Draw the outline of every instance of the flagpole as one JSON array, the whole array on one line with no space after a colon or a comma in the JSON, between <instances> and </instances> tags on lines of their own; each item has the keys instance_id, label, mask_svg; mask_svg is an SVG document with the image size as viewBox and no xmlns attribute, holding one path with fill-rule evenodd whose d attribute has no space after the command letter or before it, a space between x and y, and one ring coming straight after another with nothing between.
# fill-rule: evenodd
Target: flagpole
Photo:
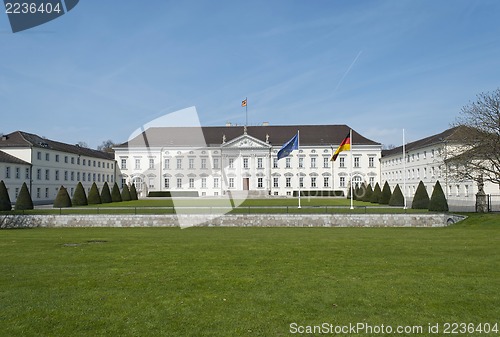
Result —
<instances>
[{"instance_id":1,"label":"flagpole","mask_svg":"<svg viewBox=\"0 0 500 337\"><path fill-rule=\"evenodd\" d=\"M246 96L245 100L245 104L246 116L246 121L245 126L248 126L248 114L247 110L248 106L248 101Z\"/></svg>"},{"instance_id":2,"label":"flagpole","mask_svg":"<svg viewBox=\"0 0 500 337\"><path fill-rule=\"evenodd\" d=\"M354 209L353 204L353 183L354 185L353 176L353 160L354 162L353 153L353 144L352 133L352 129L350 129L350 142L351 160L350 176L351 178L350 191L351 197L350 204L350 208L351 210Z\"/></svg>"},{"instance_id":3,"label":"flagpole","mask_svg":"<svg viewBox=\"0 0 500 337\"><path fill-rule=\"evenodd\" d=\"M405 141L405 130L403 127L403 143L402 147L403 161L403 189L404 205L404 209L407 209L406 188L406 160Z\"/></svg>"},{"instance_id":4,"label":"flagpole","mask_svg":"<svg viewBox=\"0 0 500 337\"><path fill-rule=\"evenodd\" d=\"M301 198L300 173L299 163L300 141L300 132L298 129L297 134L297 148L298 150L297 155L297 159L298 175L298 207L300 210L301 206Z\"/></svg>"}]
</instances>

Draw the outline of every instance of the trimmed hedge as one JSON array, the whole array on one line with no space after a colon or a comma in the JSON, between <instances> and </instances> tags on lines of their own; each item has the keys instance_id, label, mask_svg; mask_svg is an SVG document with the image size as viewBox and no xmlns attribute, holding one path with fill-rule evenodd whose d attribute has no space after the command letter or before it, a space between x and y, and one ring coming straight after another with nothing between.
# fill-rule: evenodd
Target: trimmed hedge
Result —
<instances>
[{"instance_id":1,"label":"trimmed hedge","mask_svg":"<svg viewBox=\"0 0 500 337\"><path fill-rule=\"evenodd\" d=\"M72 204L71 199L68 193L66 188L62 185L59 189L58 193L54 201L53 207L56 208L63 208L72 207Z\"/></svg>"},{"instance_id":2,"label":"trimmed hedge","mask_svg":"<svg viewBox=\"0 0 500 337\"><path fill-rule=\"evenodd\" d=\"M301 196L320 197L341 197L345 196L343 191L335 190L301 190L300 193ZM293 191L293 195L294 197L298 197L298 191Z\"/></svg>"},{"instance_id":3,"label":"trimmed hedge","mask_svg":"<svg viewBox=\"0 0 500 337\"><path fill-rule=\"evenodd\" d=\"M379 200L379 204L389 204L389 200L390 201L392 195L390 187L387 181L386 181L383 187Z\"/></svg>"},{"instance_id":4,"label":"trimmed hedge","mask_svg":"<svg viewBox=\"0 0 500 337\"><path fill-rule=\"evenodd\" d=\"M164 197L168 198L175 197L199 197L199 195L197 191L152 191L148 193L148 197Z\"/></svg>"},{"instance_id":5,"label":"trimmed hedge","mask_svg":"<svg viewBox=\"0 0 500 337\"><path fill-rule=\"evenodd\" d=\"M0 211L9 211L13 208L12 207L9 195L7 189L3 180L1 181L0 182Z\"/></svg>"},{"instance_id":6,"label":"trimmed hedge","mask_svg":"<svg viewBox=\"0 0 500 337\"><path fill-rule=\"evenodd\" d=\"M404 196L399 186L399 184L397 184L393 192L389 202L389 206L404 206Z\"/></svg>"},{"instance_id":7,"label":"trimmed hedge","mask_svg":"<svg viewBox=\"0 0 500 337\"><path fill-rule=\"evenodd\" d=\"M98 188L95 182L94 182L91 187L88 197L88 203L89 205L94 204L100 204L102 203Z\"/></svg>"},{"instance_id":8,"label":"trimmed hedge","mask_svg":"<svg viewBox=\"0 0 500 337\"><path fill-rule=\"evenodd\" d=\"M122 201L130 201L131 199L130 191L128 187L129 186L125 184L122 189L121 195Z\"/></svg>"},{"instance_id":9,"label":"trimmed hedge","mask_svg":"<svg viewBox=\"0 0 500 337\"><path fill-rule=\"evenodd\" d=\"M113 201L111 195L109 186L107 182L106 181L103 185L101 192L101 203L110 203Z\"/></svg>"},{"instance_id":10,"label":"trimmed hedge","mask_svg":"<svg viewBox=\"0 0 500 337\"><path fill-rule=\"evenodd\" d=\"M412 209L428 209L429 207L429 197L426 189L425 186L422 181L420 181L414 196L412 203Z\"/></svg>"},{"instance_id":11,"label":"trimmed hedge","mask_svg":"<svg viewBox=\"0 0 500 337\"><path fill-rule=\"evenodd\" d=\"M130 192L131 200L138 200L138 197L135 185L133 182L131 185Z\"/></svg>"},{"instance_id":12,"label":"trimmed hedge","mask_svg":"<svg viewBox=\"0 0 500 337\"><path fill-rule=\"evenodd\" d=\"M366 187L364 198L363 196L362 201L366 202L370 202L372 194L373 194L373 190L370 183L369 185L368 183L367 189Z\"/></svg>"},{"instance_id":13,"label":"trimmed hedge","mask_svg":"<svg viewBox=\"0 0 500 337\"><path fill-rule=\"evenodd\" d=\"M15 210L29 210L34 208L33 205L32 199L28 189L26 183L23 183L23 184L20 191L16 201Z\"/></svg>"},{"instance_id":14,"label":"trimmed hedge","mask_svg":"<svg viewBox=\"0 0 500 337\"><path fill-rule=\"evenodd\" d=\"M381 194L381 190L379 184L380 183L376 183L376 184L371 197L370 200L371 203L378 203Z\"/></svg>"},{"instance_id":15,"label":"trimmed hedge","mask_svg":"<svg viewBox=\"0 0 500 337\"><path fill-rule=\"evenodd\" d=\"M434 187L432 195L430 199L429 206L429 211L443 212L447 212L449 209L445 194L444 193L440 184L438 180Z\"/></svg>"},{"instance_id":16,"label":"trimmed hedge","mask_svg":"<svg viewBox=\"0 0 500 337\"><path fill-rule=\"evenodd\" d=\"M72 202L73 206L83 206L88 205L88 202L84 187L83 186L81 182L79 182L76 187L73 197Z\"/></svg>"},{"instance_id":17,"label":"trimmed hedge","mask_svg":"<svg viewBox=\"0 0 500 337\"><path fill-rule=\"evenodd\" d=\"M120 191L118 186L116 182L115 182L113 186L113 188L111 194L112 202L121 202L122 200Z\"/></svg>"}]
</instances>

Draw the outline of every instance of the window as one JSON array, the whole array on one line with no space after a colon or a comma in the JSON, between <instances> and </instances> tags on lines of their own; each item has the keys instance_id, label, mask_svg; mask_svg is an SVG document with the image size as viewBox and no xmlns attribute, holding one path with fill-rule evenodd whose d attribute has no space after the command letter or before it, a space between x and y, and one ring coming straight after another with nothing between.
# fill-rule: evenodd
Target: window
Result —
<instances>
[{"instance_id":1,"label":"window","mask_svg":"<svg viewBox=\"0 0 500 337\"><path fill-rule=\"evenodd\" d=\"M25 171L25 179L30 179L30 172L29 168L26 168Z\"/></svg>"},{"instance_id":2,"label":"window","mask_svg":"<svg viewBox=\"0 0 500 337\"><path fill-rule=\"evenodd\" d=\"M234 178L229 178L229 188L234 188Z\"/></svg>"},{"instance_id":3,"label":"window","mask_svg":"<svg viewBox=\"0 0 500 337\"><path fill-rule=\"evenodd\" d=\"M127 159L121 159L121 168L122 170L126 170L127 168Z\"/></svg>"},{"instance_id":4,"label":"window","mask_svg":"<svg viewBox=\"0 0 500 337\"><path fill-rule=\"evenodd\" d=\"M169 160L168 158L164 160L164 169L166 170L170 169L170 158Z\"/></svg>"},{"instance_id":5,"label":"window","mask_svg":"<svg viewBox=\"0 0 500 337\"><path fill-rule=\"evenodd\" d=\"M285 166L286 168L290 168L291 166L291 158L286 158Z\"/></svg>"},{"instance_id":6,"label":"window","mask_svg":"<svg viewBox=\"0 0 500 337\"><path fill-rule=\"evenodd\" d=\"M467 185L465 185L464 188L465 197L469 197L469 186Z\"/></svg>"},{"instance_id":7,"label":"window","mask_svg":"<svg viewBox=\"0 0 500 337\"><path fill-rule=\"evenodd\" d=\"M359 168L360 166L360 158L358 157L354 157L354 167Z\"/></svg>"},{"instance_id":8,"label":"window","mask_svg":"<svg viewBox=\"0 0 500 337\"><path fill-rule=\"evenodd\" d=\"M274 177L273 180L273 186L274 188L278 188L279 186L279 179L278 177Z\"/></svg>"},{"instance_id":9,"label":"window","mask_svg":"<svg viewBox=\"0 0 500 337\"><path fill-rule=\"evenodd\" d=\"M45 159L46 161L50 161L50 154L48 153L45 154Z\"/></svg>"},{"instance_id":10,"label":"window","mask_svg":"<svg viewBox=\"0 0 500 337\"><path fill-rule=\"evenodd\" d=\"M68 179L68 171L65 171L64 174L64 180L67 181ZM90 177L89 179L90 182ZM90 172L89 175L90 176Z\"/></svg>"},{"instance_id":11,"label":"window","mask_svg":"<svg viewBox=\"0 0 500 337\"><path fill-rule=\"evenodd\" d=\"M203 177L201 180L201 187L202 189L206 189L207 187L206 180L207 179Z\"/></svg>"},{"instance_id":12,"label":"window","mask_svg":"<svg viewBox=\"0 0 500 337\"><path fill-rule=\"evenodd\" d=\"M20 175L21 175L20 171L21 171L19 167L16 167L16 179L20 179Z\"/></svg>"},{"instance_id":13,"label":"window","mask_svg":"<svg viewBox=\"0 0 500 337\"><path fill-rule=\"evenodd\" d=\"M5 176L8 180L10 177L10 173L11 175L10 171L10 167L8 166L7 165L5 173Z\"/></svg>"},{"instance_id":14,"label":"window","mask_svg":"<svg viewBox=\"0 0 500 337\"><path fill-rule=\"evenodd\" d=\"M55 161L58 162L59 162L59 154L56 154L55 157Z\"/></svg>"},{"instance_id":15,"label":"window","mask_svg":"<svg viewBox=\"0 0 500 337\"><path fill-rule=\"evenodd\" d=\"M170 182L169 178L165 178L164 181L164 187L168 189L170 188Z\"/></svg>"},{"instance_id":16,"label":"window","mask_svg":"<svg viewBox=\"0 0 500 337\"><path fill-rule=\"evenodd\" d=\"M434 154L435 152L433 148L431 151L431 158L435 157L434 156Z\"/></svg>"},{"instance_id":17,"label":"window","mask_svg":"<svg viewBox=\"0 0 500 337\"><path fill-rule=\"evenodd\" d=\"M427 151L424 151L423 154L423 159L426 159L427 155Z\"/></svg>"},{"instance_id":18,"label":"window","mask_svg":"<svg viewBox=\"0 0 500 337\"><path fill-rule=\"evenodd\" d=\"M207 169L207 160L206 158L202 158L201 161L201 169Z\"/></svg>"},{"instance_id":19,"label":"window","mask_svg":"<svg viewBox=\"0 0 500 337\"><path fill-rule=\"evenodd\" d=\"M189 169L194 169L194 158L189 158Z\"/></svg>"},{"instance_id":20,"label":"window","mask_svg":"<svg viewBox=\"0 0 500 337\"><path fill-rule=\"evenodd\" d=\"M311 177L311 186L312 188L316 188L317 187L316 184L316 177Z\"/></svg>"},{"instance_id":21,"label":"window","mask_svg":"<svg viewBox=\"0 0 500 337\"><path fill-rule=\"evenodd\" d=\"M87 176L88 179L87 179L90 183L91 179L91 173L88 173ZM67 171L66 174L67 176Z\"/></svg>"},{"instance_id":22,"label":"window","mask_svg":"<svg viewBox=\"0 0 500 337\"><path fill-rule=\"evenodd\" d=\"M49 198L49 188L45 188L45 198Z\"/></svg>"},{"instance_id":23,"label":"window","mask_svg":"<svg viewBox=\"0 0 500 337\"><path fill-rule=\"evenodd\" d=\"M213 161L213 168L215 169L219 169L219 160L218 158L214 158Z\"/></svg>"},{"instance_id":24,"label":"window","mask_svg":"<svg viewBox=\"0 0 500 337\"><path fill-rule=\"evenodd\" d=\"M289 188L291 187L291 177L286 177L286 187Z\"/></svg>"},{"instance_id":25,"label":"window","mask_svg":"<svg viewBox=\"0 0 500 337\"><path fill-rule=\"evenodd\" d=\"M97 177L97 181L100 182L101 180L101 174L98 174Z\"/></svg>"},{"instance_id":26,"label":"window","mask_svg":"<svg viewBox=\"0 0 500 337\"><path fill-rule=\"evenodd\" d=\"M182 169L182 158L177 158L176 161L176 168L178 169Z\"/></svg>"},{"instance_id":27,"label":"window","mask_svg":"<svg viewBox=\"0 0 500 337\"><path fill-rule=\"evenodd\" d=\"M257 187L259 188L263 188L263 178L261 177L260 176L257 180Z\"/></svg>"},{"instance_id":28,"label":"window","mask_svg":"<svg viewBox=\"0 0 500 337\"><path fill-rule=\"evenodd\" d=\"M150 189L154 189L155 188L154 179L155 178L149 178L148 183L149 183L149 187Z\"/></svg>"},{"instance_id":29,"label":"window","mask_svg":"<svg viewBox=\"0 0 500 337\"><path fill-rule=\"evenodd\" d=\"M278 158L273 158L273 168L278 168Z\"/></svg>"},{"instance_id":30,"label":"window","mask_svg":"<svg viewBox=\"0 0 500 337\"><path fill-rule=\"evenodd\" d=\"M324 182L323 186L325 187L329 187L329 177L324 177Z\"/></svg>"},{"instance_id":31,"label":"window","mask_svg":"<svg viewBox=\"0 0 500 337\"><path fill-rule=\"evenodd\" d=\"M304 158L300 157L299 160L299 165L298 163L299 168L303 168L304 167L303 162L304 164Z\"/></svg>"},{"instance_id":32,"label":"window","mask_svg":"<svg viewBox=\"0 0 500 337\"><path fill-rule=\"evenodd\" d=\"M155 165L154 160L155 159L151 158L149 160L149 169L154 169Z\"/></svg>"},{"instance_id":33,"label":"window","mask_svg":"<svg viewBox=\"0 0 500 337\"><path fill-rule=\"evenodd\" d=\"M93 163L93 167L96 167L96 161L94 159Z\"/></svg>"},{"instance_id":34,"label":"window","mask_svg":"<svg viewBox=\"0 0 500 337\"><path fill-rule=\"evenodd\" d=\"M41 198L41 188L37 188L37 191L36 198L39 198L37 199Z\"/></svg>"},{"instance_id":35,"label":"window","mask_svg":"<svg viewBox=\"0 0 500 337\"><path fill-rule=\"evenodd\" d=\"M67 163L68 163L68 156L65 156L64 158L64 162Z\"/></svg>"},{"instance_id":36,"label":"window","mask_svg":"<svg viewBox=\"0 0 500 337\"><path fill-rule=\"evenodd\" d=\"M71 172L70 177L71 175L71 181L74 181L74 172ZM95 182L95 179L94 180Z\"/></svg>"},{"instance_id":37,"label":"window","mask_svg":"<svg viewBox=\"0 0 500 337\"><path fill-rule=\"evenodd\" d=\"M122 188L127 184L126 179L122 179L121 182L121 188Z\"/></svg>"},{"instance_id":38,"label":"window","mask_svg":"<svg viewBox=\"0 0 500 337\"><path fill-rule=\"evenodd\" d=\"M98 166L99 169L101 166L101 162L97 162Z\"/></svg>"},{"instance_id":39,"label":"window","mask_svg":"<svg viewBox=\"0 0 500 337\"><path fill-rule=\"evenodd\" d=\"M243 167L244 169L248 169L249 168L249 164L247 163L249 163L248 158L243 158Z\"/></svg>"},{"instance_id":40,"label":"window","mask_svg":"<svg viewBox=\"0 0 500 337\"><path fill-rule=\"evenodd\" d=\"M86 179L86 175L84 172L82 175L82 179L85 183Z\"/></svg>"},{"instance_id":41,"label":"window","mask_svg":"<svg viewBox=\"0 0 500 337\"><path fill-rule=\"evenodd\" d=\"M45 180L49 180L50 178L50 172L47 168L45 171Z\"/></svg>"},{"instance_id":42,"label":"window","mask_svg":"<svg viewBox=\"0 0 500 337\"><path fill-rule=\"evenodd\" d=\"M75 157L71 157L71 164L74 164L75 163L74 158Z\"/></svg>"},{"instance_id":43,"label":"window","mask_svg":"<svg viewBox=\"0 0 500 337\"><path fill-rule=\"evenodd\" d=\"M316 168L316 159L317 158L313 157L311 159L311 168Z\"/></svg>"},{"instance_id":44,"label":"window","mask_svg":"<svg viewBox=\"0 0 500 337\"><path fill-rule=\"evenodd\" d=\"M369 179L369 183L372 187L373 186L375 185L375 181L374 177L370 177Z\"/></svg>"},{"instance_id":45,"label":"window","mask_svg":"<svg viewBox=\"0 0 500 337\"><path fill-rule=\"evenodd\" d=\"M340 157L339 160L339 167L344 168L345 166L345 157Z\"/></svg>"},{"instance_id":46,"label":"window","mask_svg":"<svg viewBox=\"0 0 500 337\"><path fill-rule=\"evenodd\" d=\"M340 177L340 187L345 187L345 177Z\"/></svg>"},{"instance_id":47,"label":"window","mask_svg":"<svg viewBox=\"0 0 500 337\"><path fill-rule=\"evenodd\" d=\"M37 180L41 180L41 169L37 169Z\"/></svg>"},{"instance_id":48,"label":"window","mask_svg":"<svg viewBox=\"0 0 500 337\"><path fill-rule=\"evenodd\" d=\"M213 187L215 188L219 188L219 178L214 178L213 183Z\"/></svg>"},{"instance_id":49,"label":"window","mask_svg":"<svg viewBox=\"0 0 500 337\"><path fill-rule=\"evenodd\" d=\"M233 158L229 158L229 168L232 169L234 168L234 160Z\"/></svg>"},{"instance_id":50,"label":"window","mask_svg":"<svg viewBox=\"0 0 500 337\"><path fill-rule=\"evenodd\" d=\"M262 169L263 167L263 158L257 158L257 167L258 169Z\"/></svg>"},{"instance_id":51,"label":"window","mask_svg":"<svg viewBox=\"0 0 500 337\"><path fill-rule=\"evenodd\" d=\"M95 182L96 180L96 175L94 172L92 175L92 181Z\"/></svg>"},{"instance_id":52,"label":"window","mask_svg":"<svg viewBox=\"0 0 500 337\"><path fill-rule=\"evenodd\" d=\"M299 184L300 188L303 188L304 186L304 179L305 178L301 177L299 179Z\"/></svg>"},{"instance_id":53,"label":"window","mask_svg":"<svg viewBox=\"0 0 500 337\"><path fill-rule=\"evenodd\" d=\"M37 159L40 160L42 159L42 155L41 152L37 152Z\"/></svg>"},{"instance_id":54,"label":"window","mask_svg":"<svg viewBox=\"0 0 500 337\"><path fill-rule=\"evenodd\" d=\"M323 168L329 168L329 158L327 157L323 157L323 163L324 161L323 166Z\"/></svg>"},{"instance_id":55,"label":"window","mask_svg":"<svg viewBox=\"0 0 500 337\"><path fill-rule=\"evenodd\" d=\"M374 163L374 157L369 157L369 167L372 168L375 166Z\"/></svg>"},{"instance_id":56,"label":"window","mask_svg":"<svg viewBox=\"0 0 500 337\"><path fill-rule=\"evenodd\" d=\"M135 159L135 168L136 170L140 170L140 165L141 167L140 162L141 162L140 159ZM95 160L94 163L95 165Z\"/></svg>"},{"instance_id":57,"label":"window","mask_svg":"<svg viewBox=\"0 0 500 337\"><path fill-rule=\"evenodd\" d=\"M177 178L177 189L182 189L182 178Z\"/></svg>"}]
</instances>

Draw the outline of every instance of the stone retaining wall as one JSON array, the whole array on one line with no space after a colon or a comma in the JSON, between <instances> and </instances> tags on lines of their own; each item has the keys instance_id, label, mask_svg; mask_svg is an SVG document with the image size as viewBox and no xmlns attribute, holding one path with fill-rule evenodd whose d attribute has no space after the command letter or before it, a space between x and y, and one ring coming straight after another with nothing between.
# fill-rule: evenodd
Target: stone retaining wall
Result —
<instances>
[{"instance_id":1,"label":"stone retaining wall","mask_svg":"<svg viewBox=\"0 0 500 337\"><path fill-rule=\"evenodd\" d=\"M0 216L0 228L39 227L179 227L179 222L183 228L194 226L225 227L443 227L464 219L464 217L450 214L316 214L253 214L247 215L228 214L213 218L208 215L18 215Z\"/></svg>"}]
</instances>

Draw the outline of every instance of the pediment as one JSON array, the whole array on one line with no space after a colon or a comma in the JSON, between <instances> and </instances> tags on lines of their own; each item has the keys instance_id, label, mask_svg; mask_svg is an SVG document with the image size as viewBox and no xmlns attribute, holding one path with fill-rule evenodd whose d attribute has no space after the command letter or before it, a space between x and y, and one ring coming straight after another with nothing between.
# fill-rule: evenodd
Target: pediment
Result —
<instances>
[{"instance_id":1,"label":"pediment","mask_svg":"<svg viewBox=\"0 0 500 337\"><path fill-rule=\"evenodd\" d=\"M222 145L223 148L230 148L239 149L243 148L248 149L267 149L271 148L271 145L256 138L246 134L240 136L229 141Z\"/></svg>"}]
</instances>

